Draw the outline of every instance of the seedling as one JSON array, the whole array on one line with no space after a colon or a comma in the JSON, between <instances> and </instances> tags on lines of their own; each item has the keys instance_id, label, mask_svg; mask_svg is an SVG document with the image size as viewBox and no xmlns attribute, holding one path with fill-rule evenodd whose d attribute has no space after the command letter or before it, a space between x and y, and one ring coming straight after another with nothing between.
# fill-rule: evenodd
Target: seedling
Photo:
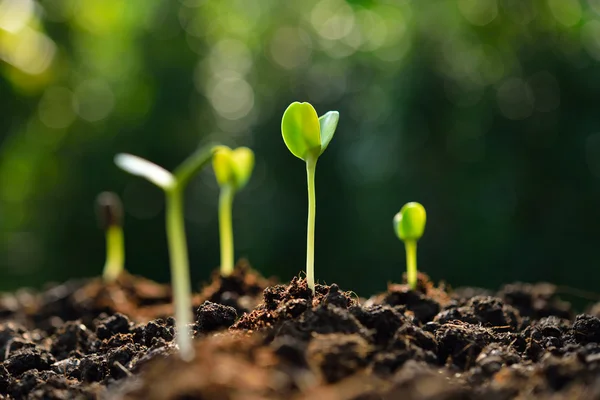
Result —
<instances>
[{"instance_id":1,"label":"seedling","mask_svg":"<svg viewBox=\"0 0 600 400\"><path fill-rule=\"evenodd\" d=\"M172 286L173 286L177 334L177 340L181 356L185 360L189 361L194 357L194 353L191 337L192 333L190 327L192 320L191 289L187 245L184 226L183 199L184 190L191 177L209 163L215 151L215 146L209 145L200 149L189 157L171 173L159 166L142 158L128 154L118 154L115 158L116 165L127 172L145 178L165 191L166 199L166 226L170 257Z\"/></svg>"},{"instance_id":2,"label":"seedling","mask_svg":"<svg viewBox=\"0 0 600 400\"><path fill-rule=\"evenodd\" d=\"M396 214L393 220L396 234L405 244L407 267L407 279L410 289L415 290L417 286L417 242L422 236L424 232L426 221L426 212L424 208L420 203L414 202L410 202L403 206L399 213Z\"/></svg>"},{"instance_id":3,"label":"seedling","mask_svg":"<svg viewBox=\"0 0 600 400\"><path fill-rule=\"evenodd\" d=\"M225 146L218 146L213 157L213 167L217 181L220 187L219 208L219 222L220 238L221 260L221 275L225 277L229 276L233 272L234 264L234 247L232 221L232 205L235 192L243 188L250 177L254 166L254 154L250 148L242 147L233 150Z\"/></svg>"},{"instance_id":4,"label":"seedling","mask_svg":"<svg viewBox=\"0 0 600 400\"><path fill-rule=\"evenodd\" d=\"M292 154L306 162L308 194L307 248L306 265L307 282L313 293L315 289L314 276L314 245L316 206L315 195L315 170L318 157L324 152L334 135L339 119L339 112L331 111L319 117L311 104L294 102L285 111L282 120L282 134L284 142Z\"/></svg>"},{"instance_id":5,"label":"seedling","mask_svg":"<svg viewBox=\"0 0 600 400\"><path fill-rule=\"evenodd\" d=\"M109 192L103 192L96 198L96 207L98 220L101 227L106 232L106 259L103 274L103 278L106 283L114 282L124 271L124 239L122 226L123 214L123 209L122 204L119 198L115 193Z\"/></svg>"}]
</instances>

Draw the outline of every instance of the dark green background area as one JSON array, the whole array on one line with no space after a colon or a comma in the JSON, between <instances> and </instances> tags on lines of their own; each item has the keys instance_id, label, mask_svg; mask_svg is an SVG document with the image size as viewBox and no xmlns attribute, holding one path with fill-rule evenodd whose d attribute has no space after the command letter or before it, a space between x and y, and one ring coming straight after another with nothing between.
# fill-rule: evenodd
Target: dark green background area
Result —
<instances>
[{"instance_id":1,"label":"dark green background area","mask_svg":"<svg viewBox=\"0 0 600 400\"><path fill-rule=\"evenodd\" d=\"M281 138L280 119L288 103L310 101L321 115L331 109L341 112L337 134L317 165L316 278L365 295L384 289L387 282L400 280L405 267L403 244L393 235L392 218L406 201L420 201L428 211L428 224L418 249L419 269L454 286L475 285L493 288L512 281L546 281L596 292L600 273L600 0L502 0L372 1L312 0L299 2L261 1L40 0L31 7L5 0L22 20L10 26L0 17L0 175L0 290L100 274L104 259L104 237L96 225L93 203L98 192L111 189L124 198L128 270L164 282L169 278L162 192L144 181L119 171L111 161L117 152L133 152L171 170L200 144L213 139L229 146L250 146L256 153L256 169L247 187L234 199L235 256L246 257L260 272L287 280L304 269L307 202L305 166L288 152ZM193 180L187 192L186 220L193 279L199 286L219 263L217 208L218 189L210 167Z\"/></svg>"}]
</instances>

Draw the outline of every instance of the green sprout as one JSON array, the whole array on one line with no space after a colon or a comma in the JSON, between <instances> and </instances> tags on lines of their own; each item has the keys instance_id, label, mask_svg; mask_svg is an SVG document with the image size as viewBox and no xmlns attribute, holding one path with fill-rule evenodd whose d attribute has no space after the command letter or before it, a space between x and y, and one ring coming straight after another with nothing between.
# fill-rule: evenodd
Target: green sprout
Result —
<instances>
[{"instance_id":1,"label":"green sprout","mask_svg":"<svg viewBox=\"0 0 600 400\"><path fill-rule=\"evenodd\" d=\"M124 259L125 255L124 246L124 239L122 226L123 214L123 209L122 204L118 196L112 192L103 192L96 198L96 207L99 223L106 234L106 259L103 271L103 278L106 283L111 283L117 280L124 270Z\"/></svg>"},{"instance_id":2,"label":"green sprout","mask_svg":"<svg viewBox=\"0 0 600 400\"><path fill-rule=\"evenodd\" d=\"M243 188L246 184L251 175L254 164L254 154L250 148L242 147L233 150L225 146L218 146L213 157L213 167L217 181L220 187L219 208L219 224L221 256L221 275L226 277L232 274L234 267L234 247L232 221L232 205L235 192Z\"/></svg>"},{"instance_id":3,"label":"green sprout","mask_svg":"<svg viewBox=\"0 0 600 400\"><path fill-rule=\"evenodd\" d=\"M426 221L426 212L424 208L420 203L415 202L411 202L404 205L400 211L395 216L393 220L395 233L405 244L407 267L407 279L410 289L415 290L417 286L417 242L422 236L424 232Z\"/></svg>"},{"instance_id":4,"label":"green sprout","mask_svg":"<svg viewBox=\"0 0 600 400\"><path fill-rule=\"evenodd\" d=\"M189 269L187 244L185 235L183 197L184 190L192 176L210 162L215 150L215 146L209 145L199 149L171 173L159 166L142 158L128 154L118 154L115 158L116 165L128 173L143 177L164 190L166 197L166 226L170 257L172 286L175 308L177 335L177 341L182 359L189 361L195 356L191 338L192 332L190 327L192 320L191 287Z\"/></svg>"},{"instance_id":5,"label":"green sprout","mask_svg":"<svg viewBox=\"0 0 600 400\"><path fill-rule=\"evenodd\" d=\"M314 293L315 288L314 277L314 245L316 206L315 193L315 170L318 157L324 152L334 135L339 119L339 112L331 111L319 117L311 104L307 103L293 102L286 110L283 115L281 128L284 142L293 155L305 161L307 170L308 202L307 243L306 272L308 285Z\"/></svg>"}]
</instances>

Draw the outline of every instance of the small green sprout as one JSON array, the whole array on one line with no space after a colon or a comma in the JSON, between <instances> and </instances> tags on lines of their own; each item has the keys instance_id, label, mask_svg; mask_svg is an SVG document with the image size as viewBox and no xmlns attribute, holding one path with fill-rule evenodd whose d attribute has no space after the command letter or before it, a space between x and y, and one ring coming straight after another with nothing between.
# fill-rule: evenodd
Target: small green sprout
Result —
<instances>
[{"instance_id":1,"label":"small green sprout","mask_svg":"<svg viewBox=\"0 0 600 400\"><path fill-rule=\"evenodd\" d=\"M112 192L103 192L96 198L96 208L98 220L101 227L106 232L106 259L103 274L103 278L106 283L114 282L121 275L124 270L124 259L125 255L124 246L124 239L122 226L123 214L123 209L122 204L118 196Z\"/></svg>"},{"instance_id":2,"label":"small green sprout","mask_svg":"<svg viewBox=\"0 0 600 400\"><path fill-rule=\"evenodd\" d=\"M317 159L326 149L334 135L339 119L339 112L331 111L319 117L311 104L294 102L286 110L283 115L281 128L284 142L293 155L305 161L307 170L308 202L307 243L306 271L308 285L314 293L315 288L314 277L314 245L316 208L315 191L315 174Z\"/></svg>"},{"instance_id":3,"label":"small green sprout","mask_svg":"<svg viewBox=\"0 0 600 400\"><path fill-rule=\"evenodd\" d=\"M191 177L209 163L215 151L215 146L209 145L200 149L189 157L172 173L153 163L142 158L128 154L118 154L115 158L116 165L127 172L145 178L164 190L166 197L166 226L170 257L172 286L173 286L177 334L177 341L182 359L189 361L195 356L191 338L192 334L190 326L192 321L191 288L189 270L188 254L184 223L183 192Z\"/></svg>"},{"instance_id":4,"label":"small green sprout","mask_svg":"<svg viewBox=\"0 0 600 400\"><path fill-rule=\"evenodd\" d=\"M415 290L417 286L417 242L422 236L424 232L426 221L426 212L424 208L420 203L415 202L411 202L404 205L400 211L395 216L393 220L395 233L400 239L404 241L405 245L407 264L407 280L410 288Z\"/></svg>"},{"instance_id":5,"label":"small green sprout","mask_svg":"<svg viewBox=\"0 0 600 400\"><path fill-rule=\"evenodd\" d=\"M220 187L219 208L219 222L221 257L221 275L225 277L229 276L233 272L234 266L234 247L232 221L232 205L235 192L243 188L250 177L254 166L254 154L250 148L242 147L233 150L225 146L218 146L213 157L213 167L217 181Z\"/></svg>"}]
</instances>

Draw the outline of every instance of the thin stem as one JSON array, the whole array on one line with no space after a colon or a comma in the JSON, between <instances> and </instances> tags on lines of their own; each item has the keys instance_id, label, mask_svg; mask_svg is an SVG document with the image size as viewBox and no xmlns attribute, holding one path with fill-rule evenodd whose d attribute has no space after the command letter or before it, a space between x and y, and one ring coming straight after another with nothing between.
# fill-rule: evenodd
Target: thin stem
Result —
<instances>
[{"instance_id":1,"label":"thin stem","mask_svg":"<svg viewBox=\"0 0 600 400\"><path fill-rule=\"evenodd\" d=\"M211 161L213 155L216 149L215 144L210 143L198 149L178 166L173 173L179 186L179 188L185 187L191 178L207 164Z\"/></svg>"},{"instance_id":2,"label":"thin stem","mask_svg":"<svg viewBox=\"0 0 600 400\"><path fill-rule=\"evenodd\" d=\"M194 357L194 351L191 338L192 334L190 326L192 321L191 288L189 272L188 253L185 232L183 208L183 194L181 189L178 185L174 189L167 191L167 200L166 221L171 267L171 276L175 309L177 337L177 341L182 359L189 361Z\"/></svg>"},{"instance_id":3,"label":"thin stem","mask_svg":"<svg viewBox=\"0 0 600 400\"><path fill-rule=\"evenodd\" d=\"M114 282L124 270L124 239L122 227L118 225L110 225L106 231L106 260L103 272L103 278L105 282Z\"/></svg>"},{"instance_id":4,"label":"thin stem","mask_svg":"<svg viewBox=\"0 0 600 400\"><path fill-rule=\"evenodd\" d=\"M221 275L226 277L232 274L234 267L234 243L232 223L232 206L234 191L231 185L225 185L221 188L219 200L219 223L220 239L221 261Z\"/></svg>"},{"instance_id":5,"label":"thin stem","mask_svg":"<svg viewBox=\"0 0 600 400\"><path fill-rule=\"evenodd\" d=\"M315 187L315 174L317 158L310 157L306 159L307 173L308 201L307 239L307 247L306 266L307 284L314 294L315 289L314 274L314 249L315 227L316 208Z\"/></svg>"},{"instance_id":6,"label":"thin stem","mask_svg":"<svg viewBox=\"0 0 600 400\"><path fill-rule=\"evenodd\" d=\"M417 286L417 242L414 240L405 240L405 244L407 267L407 281L411 289L415 290Z\"/></svg>"}]
</instances>

